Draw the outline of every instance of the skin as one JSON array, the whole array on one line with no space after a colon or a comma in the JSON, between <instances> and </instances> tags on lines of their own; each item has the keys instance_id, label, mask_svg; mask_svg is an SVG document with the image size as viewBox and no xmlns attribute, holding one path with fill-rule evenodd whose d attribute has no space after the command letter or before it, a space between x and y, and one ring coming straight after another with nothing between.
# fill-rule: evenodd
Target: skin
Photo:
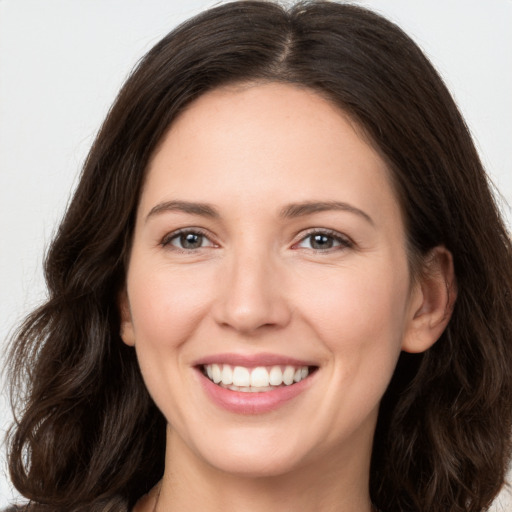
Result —
<instances>
[{"instance_id":1,"label":"skin","mask_svg":"<svg viewBox=\"0 0 512 512\"><path fill-rule=\"evenodd\" d=\"M152 158L140 200L125 290L120 300L123 341L134 346L148 390L169 422L165 473L160 488L139 502L136 511L153 510L158 496L158 510L247 511L279 510L367 512L371 510L368 487L370 457L379 403L391 377L401 350L416 352L426 350L437 340L447 323L454 293L451 255L440 246L428 258L428 277L412 279L405 243L404 221L384 161L359 133L356 125L341 111L314 92L290 85L270 83L219 88L199 98L175 121ZM193 362L218 353L257 354L264 352L308 360L318 367L305 391L275 410L264 414L242 415L222 409L205 394ZM283 212L291 203L338 202L350 206L283 216ZM161 206L170 201L206 204L215 210L216 216ZM185 248L176 230L200 232L198 249ZM312 245L312 233L327 235L325 246Z\"/></svg>"}]
</instances>

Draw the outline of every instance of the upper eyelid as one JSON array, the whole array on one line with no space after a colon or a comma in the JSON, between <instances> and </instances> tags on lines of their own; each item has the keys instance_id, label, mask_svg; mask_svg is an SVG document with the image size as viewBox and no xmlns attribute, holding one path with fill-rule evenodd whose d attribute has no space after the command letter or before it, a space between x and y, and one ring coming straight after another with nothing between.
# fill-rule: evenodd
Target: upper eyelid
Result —
<instances>
[{"instance_id":1,"label":"upper eyelid","mask_svg":"<svg viewBox=\"0 0 512 512\"><path fill-rule=\"evenodd\" d=\"M169 245L170 241L179 236L185 233L194 233L203 236L209 240L213 245L218 245L213 239L212 235L206 230L202 228L196 227L188 227L184 228L180 228L170 232L166 234L161 238L160 245Z\"/></svg>"},{"instance_id":2,"label":"upper eyelid","mask_svg":"<svg viewBox=\"0 0 512 512\"><path fill-rule=\"evenodd\" d=\"M309 229L299 232L295 238L294 244L298 243L309 236L316 234L320 234L327 235L345 242L354 243L352 239L347 235L338 231L327 228L309 228Z\"/></svg>"},{"instance_id":3,"label":"upper eyelid","mask_svg":"<svg viewBox=\"0 0 512 512\"><path fill-rule=\"evenodd\" d=\"M313 228L305 232L302 232L296 240L291 244L291 249L295 251L303 250L308 251L312 251L316 254L321 254L326 255L336 253L343 251L356 249L357 247L352 238L344 234L337 231L323 228ZM328 236L334 239L337 243L337 245L332 247L320 249L316 249L312 247L301 247L300 245L309 237L316 234Z\"/></svg>"}]
</instances>

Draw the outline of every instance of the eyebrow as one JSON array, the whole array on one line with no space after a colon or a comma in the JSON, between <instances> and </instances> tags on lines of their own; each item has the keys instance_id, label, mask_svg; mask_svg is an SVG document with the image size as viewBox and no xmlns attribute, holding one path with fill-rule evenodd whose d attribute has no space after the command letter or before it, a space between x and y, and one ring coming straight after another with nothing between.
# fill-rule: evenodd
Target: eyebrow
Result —
<instances>
[{"instance_id":1,"label":"eyebrow","mask_svg":"<svg viewBox=\"0 0 512 512\"><path fill-rule=\"evenodd\" d=\"M292 218L305 216L325 211L345 211L360 216L373 226L375 221L365 212L347 203L335 201L324 201L314 202L308 201L304 202L291 204L283 208L280 213L281 217L286 218Z\"/></svg>"},{"instance_id":2,"label":"eyebrow","mask_svg":"<svg viewBox=\"0 0 512 512\"><path fill-rule=\"evenodd\" d=\"M208 204L183 201L166 201L158 204L151 209L146 217L146 222L153 216L164 212L173 211L213 218L218 218L219 214L215 208Z\"/></svg>"},{"instance_id":3,"label":"eyebrow","mask_svg":"<svg viewBox=\"0 0 512 512\"><path fill-rule=\"evenodd\" d=\"M301 217L325 211L345 211L360 216L372 225L374 225L373 219L365 212L347 203L335 201L305 201L307 202L293 203L286 206L280 211L281 218L294 218ZM146 223L150 217L165 212L174 211L216 219L220 217L219 213L211 204L175 200L160 203L152 208L146 217Z\"/></svg>"}]
</instances>

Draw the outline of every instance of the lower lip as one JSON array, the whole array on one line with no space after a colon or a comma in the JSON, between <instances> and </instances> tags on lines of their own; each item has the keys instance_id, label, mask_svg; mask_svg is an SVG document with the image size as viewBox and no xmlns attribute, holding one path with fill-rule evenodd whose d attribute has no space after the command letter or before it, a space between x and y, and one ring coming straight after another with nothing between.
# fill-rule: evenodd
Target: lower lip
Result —
<instances>
[{"instance_id":1,"label":"lower lip","mask_svg":"<svg viewBox=\"0 0 512 512\"><path fill-rule=\"evenodd\" d=\"M222 387L214 383L210 380L198 369L201 384L209 397L215 404L224 409L237 414L253 415L266 413L277 409L304 392L308 388L311 383L312 375L310 374L306 379L288 386L282 386L270 391L262 392L245 392L233 391Z\"/></svg>"}]
</instances>

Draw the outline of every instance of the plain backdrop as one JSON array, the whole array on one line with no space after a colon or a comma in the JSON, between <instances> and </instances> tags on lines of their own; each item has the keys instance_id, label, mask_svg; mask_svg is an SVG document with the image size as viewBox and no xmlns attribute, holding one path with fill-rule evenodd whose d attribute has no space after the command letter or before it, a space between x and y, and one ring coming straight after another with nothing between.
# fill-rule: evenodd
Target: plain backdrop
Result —
<instances>
[{"instance_id":1,"label":"plain backdrop","mask_svg":"<svg viewBox=\"0 0 512 512\"><path fill-rule=\"evenodd\" d=\"M0 0L0 353L5 354L7 338L21 318L44 298L42 263L44 252L63 213L86 153L119 88L138 59L178 23L216 2L201 0ZM395 21L418 42L445 79L466 119L490 176L505 200L512 203L512 0L360 0L360 4L373 8ZM3 450L0 459L0 508L11 502L16 495L8 483ZM4 392L0 397L0 436L4 433L11 417ZM503 492L493 510L512 511L512 501ZM502 200L503 210L510 228L512 217L510 211Z\"/></svg>"}]
</instances>

